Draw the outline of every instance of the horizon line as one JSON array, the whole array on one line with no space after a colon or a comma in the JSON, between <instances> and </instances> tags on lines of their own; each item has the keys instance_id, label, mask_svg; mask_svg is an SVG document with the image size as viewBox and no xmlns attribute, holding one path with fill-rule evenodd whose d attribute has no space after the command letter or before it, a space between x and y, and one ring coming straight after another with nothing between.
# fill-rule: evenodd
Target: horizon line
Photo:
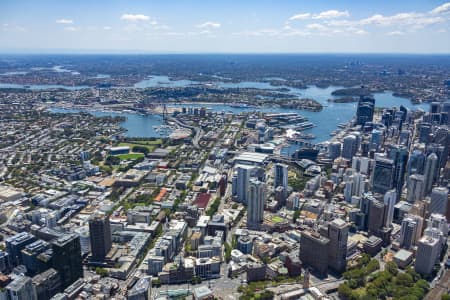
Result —
<instances>
[{"instance_id":1,"label":"horizon line","mask_svg":"<svg viewBox=\"0 0 450 300\"><path fill-rule=\"evenodd\" d=\"M49 49L44 51L35 49L30 50L22 49L13 50L11 49L0 49L0 55L94 55L92 54L99 55L391 55L395 56L402 55L430 55L449 56L450 52L356 52L352 51L344 52L346 51L338 52L298 52L294 51L290 52L277 51L271 52L262 52L244 51L240 52L236 51L225 52L213 51L161 51L139 50L116 50L76 49Z\"/></svg>"}]
</instances>

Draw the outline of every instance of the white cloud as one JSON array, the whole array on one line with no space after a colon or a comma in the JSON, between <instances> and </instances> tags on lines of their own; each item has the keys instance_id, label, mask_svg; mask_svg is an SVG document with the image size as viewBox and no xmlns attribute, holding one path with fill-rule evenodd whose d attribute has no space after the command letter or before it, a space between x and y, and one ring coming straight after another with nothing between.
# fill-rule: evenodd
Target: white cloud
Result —
<instances>
[{"instance_id":1,"label":"white cloud","mask_svg":"<svg viewBox=\"0 0 450 300\"><path fill-rule=\"evenodd\" d=\"M73 20L69 19L59 19L55 21L57 22L55 23L60 24L73 24Z\"/></svg>"},{"instance_id":2,"label":"white cloud","mask_svg":"<svg viewBox=\"0 0 450 300\"><path fill-rule=\"evenodd\" d=\"M6 32L26 32L27 30L27 29L21 26L13 24L4 23L3 26L2 30Z\"/></svg>"},{"instance_id":3,"label":"white cloud","mask_svg":"<svg viewBox=\"0 0 450 300\"><path fill-rule=\"evenodd\" d=\"M315 30L324 31L328 29L327 27L321 24L317 23L311 23L313 24L309 24L305 27L308 29Z\"/></svg>"},{"instance_id":4,"label":"white cloud","mask_svg":"<svg viewBox=\"0 0 450 300\"><path fill-rule=\"evenodd\" d=\"M331 19L343 17L349 17L350 15L348 11L328 10L329 11L324 11L318 14L312 16L313 19Z\"/></svg>"},{"instance_id":5,"label":"white cloud","mask_svg":"<svg viewBox=\"0 0 450 300\"><path fill-rule=\"evenodd\" d=\"M357 35L364 35L368 34L368 32L362 29L354 28L356 29L353 29L347 30L351 33L353 33Z\"/></svg>"},{"instance_id":6,"label":"white cloud","mask_svg":"<svg viewBox=\"0 0 450 300\"><path fill-rule=\"evenodd\" d=\"M450 12L450 2L447 2L433 9L430 13L435 14L442 14Z\"/></svg>"},{"instance_id":7,"label":"white cloud","mask_svg":"<svg viewBox=\"0 0 450 300\"><path fill-rule=\"evenodd\" d=\"M311 35L311 32L307 31L299 30L291 30L286 32L285 32L281 35L286 36L307 36Z\"/></svg>"},{"instance_id":8,"label":"white cloud","mask_svg":"<svg viewBox=\"0 0 450 300\"><path fill-rule=\"evenodd\" d=\"M263 36L275 36L280 34L280 31L273 29L260 29L258 30L246 30L238 32L233 33L233 35L242 36L252 36L256 37Z\"/></svg>"},{"instance_id":9,"label":"white cloud","mask_svg":"<svg viewBox=\"0 0 450 300\"><path fill-rule=\"evenodd\" d=\"M358 25L358 21L344 20L328 20L324 22L329 26L343 27L352 26Z\"/></svg>"},{"instance_id":10,"label":"white cloud","mask_svg":"<svg viewBox=\"0 0 450 300\"><path fill-rule=\"evenodd\" d=\"M197 27L202 29L209 30L217 28L220 28L221 26L221 24L220 23L208 21L209 22L207 22L197 25Z\"/></svg>"},{"instance_id":11,"label":"white cloud","mask_svg":"<svg viewBox=\"0 0 450 300\"><path fill-rule=\"evenodd\" d=\"M103 29L106 30L110 30L113 28L109 26L104 26Z\"/></svg>"},{"instance_id":12,"label":"white cloud","mask_svg":"<svg viewBox=\"0 0 450 300\"><path fill-rule=\"evenodd\" d=\"M177 32L169 31L171 32L167 32L166 35L171 36L184 36L185 34L186 33Z\"/></svg>"},{"instance_id":13,"label":"white cloud","mask_svg":"<svg viewBox=\"0 0 450 300\"><path fill-rule=\"evenodd\" d=\"M441 17L437 16L431 16L420 13L411 12L407 13L400 13L390 16L384 16L380 14L377 14L365 19L360 20L358 23L361 25L392 26L414 26L416 29L426 27L424 26L440 23L445 21L445 19Z\"/></svg>"},{"instance_id":14,"label":"white cloud","mask_svg":"<svg viewBox=\"0 0 450 300\"><path fill-rule=\"evenodd\" d=\"M392 32L388 32L387 35L394 36L398 36L406 34L402 31L390 31Z\"/></svg>"},{"instance_id":15,"label":"white cloud","mask_svg":"<svg viewBox=\"0 0 450 300\"><path fill-rule=\"evenodd\" d=\"M291 16L288 20L288 21L299 20L318 19L316 20L323 19L333 19L343 17L349 17L350 15L348 11L329 10L325 11L324 11L317 14L306 13L302 13Z\"/></svg>"},{"instance_id":16,"label":"white cloud","mask_svg":"<svg viewBox=\"0 0 450 300\"><path fill-rule=\"evenodd\" d=\"M78 28L73 26L68 26L63 28L65 29L63 30L68 31L72 31L70 32L78 31Z\"/></svg>"},{"instance_id":17,"label":"white cloud","mask_svg":"<svg viewBox=\"0 0 450 300\"><path fill-rule=\"evenodd\" d=\"M398 24L409 23L414 20L420 17L420 15L415 13L400 13L395 15L389 16L384 16L380 14L377 14L372 16L365 19L360 20L361 25L368 25L372 24L377 25L386 26L394 24Z\"/></svg>"},{"instance_id":18,"label":"white cloud","mask_svg":"<svg viewBox=\"0 0 450 300\"><path fill-rule=\"evenodd\" d=\"M120 19L123 20L133 22L142 21L146 21L150 20L150 17L142 14L123 14Z\"/></svg>"},{"instance_id":19,"label":"white cloud","mask_svg":"<svg viewBox=\"0 0 450 300\"><path fill-rule=\"evenodd\" d=\"M154 29L159 30L166 30L170 29L170 27L166 25L158 25L154 26Z\"/></svg>"},{"instance_id":20,"label":"white cloud","mask_svg":"<svg viewBox=\"0 0 450 300\"><path fill-rule=\"evenodd\" d=\"M303 13L301 14L297 14L289 18L289 20L305 20L310 18L311 16L311 14L309 13Z\"/></svg>"},{"instance_id":21,"label":"white cloud","mask_svg":"<svg viewBox=\"0 0 450 300\"><path fill-rule=\"evenodd\" d=\"M369 17L358 20L331 20L325 21L326 26L344 27L355 26L353 27L366 26L395 27L393 31L395 31L401 28L408 27L407 30L415 30L423 28L432 25L448 21L444 16L432 14L433 13L402 12L393 15L387 16L380 14L375 14Z\"/></svg>"}]
</instances>

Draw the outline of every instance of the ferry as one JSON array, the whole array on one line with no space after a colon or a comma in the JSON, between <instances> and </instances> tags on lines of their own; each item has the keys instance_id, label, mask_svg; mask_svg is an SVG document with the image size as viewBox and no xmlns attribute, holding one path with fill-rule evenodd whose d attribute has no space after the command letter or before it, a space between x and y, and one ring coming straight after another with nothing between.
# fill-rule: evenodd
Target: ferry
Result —
<instances>
[{"instance_id":1,"label":"ferry","mask_svg":"<svg viewBox=\"0 0 450 300\"><path fill-rule=\"evenodd\" d=\"M294 131L294 132L289 134L287 140L291 142L296 142L300 139L306 140L315 139L316 137L315 135L307 133L300 132ZM291 128L290 130L292 130Z\"/></svg>"},{"instance_id":2,"label":"ferry","mask_svg":"<svg viewBox=\"0 0 450 300\"><path fill-rule=\"evenodd\" d=\"M309 122L304 122L302 123L298 123L294 125L295 127L295 129L299 130L303 130L313 128L315 125L313 123Z\"/></svg>"},{"instance_id":3,"label":"ferry","mask_svg":"<svg viewBox=\"0 0 450 300\"><path fill-rule=\"evenodd\" d=\"M302 135L301 133L301 138L306 139L315 139L316 137L315 135L311 134L307 134L303 133Z\"/></svg>"},{"instance_id":4,"label":"ferry","mask_svg":"<svg viewBox=\"0 0 450 300\"><path fill-rule=\"evenodd\" d=\"M255 108L256 106L251 105L244 103L232 103L228 106L235 108Z\"/></svg>"}]
</instances>

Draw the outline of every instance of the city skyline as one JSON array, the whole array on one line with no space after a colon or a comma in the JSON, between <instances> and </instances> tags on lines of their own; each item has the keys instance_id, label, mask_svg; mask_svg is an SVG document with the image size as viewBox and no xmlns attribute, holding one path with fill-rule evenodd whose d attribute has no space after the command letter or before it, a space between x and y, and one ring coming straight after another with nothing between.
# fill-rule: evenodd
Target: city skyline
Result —
<instances>
[{"instance_id":1,"label":"city skyline","mask_svg":"<svg viewBox=\"0 0 450 300\"><path fill-rule=\"evenodd\" d=\"M450 19L450 2L438 1L398 1L394 3L385 1L374 3L366 1L320 1L314 4L303 1L285 1L282 5L274 1L225 2L179 1L168 2L156 1L149 2L141 1L112 1L107 3L82 1L40 1L38 6L34 1L5 1L1 4L0 21L0 52L7 53L290 53L427 53L450 54L450 41L448 34Z\"/></svg>"}]
</instances>

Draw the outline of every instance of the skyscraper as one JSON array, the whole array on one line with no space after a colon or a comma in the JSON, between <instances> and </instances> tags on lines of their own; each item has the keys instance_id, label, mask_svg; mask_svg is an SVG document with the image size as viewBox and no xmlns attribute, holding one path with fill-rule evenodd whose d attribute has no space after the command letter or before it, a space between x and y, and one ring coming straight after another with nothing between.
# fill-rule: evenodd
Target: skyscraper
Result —
<instances>
[{"instance_id":1,"label":"skyscraper","mask_svg":"<svg viewBox=\"0 0 450 300\"><path fill-rule=\"evenodd\" d=\"M35 300L37 299L36 294L33 287L31 278L26 276L19 276L13 281L7 285L6 289L8 292L9 296L8 298L12 300Z\"/></svg>"},{"instance_id":2,"label":"skyscraper","mask_svg":"<svg viewBox=\"0 0 450 300\"><path fill-rule=\"evenodd\" d=\"M425 181L425 186L424 195L428 195L431 192L432 186L435 180L436 174L437 176L438 161L438 157L435 153L431 153L427 158L426 160L424 173Z\"/></svg>"},{"instance_id":3,"label":"skyscraper","mask_svg":"<svg viewBox=\"0 0 450 300\"><path fill-rule=\"evenodd\" d=\"M347 135L343 140L343 146L342 153L342 157L346 159L351 160L356 153L357 151L357 138L353 135Z\"/></svg>"},{"instance_id":4,"label":"skyscraper","mask_svg":"<svg viewBox=\"0 0 450 300\"><path fill-rule=\"evenodd\" d=\"M440 247L441 246L439 240L432 237L426 236L419 240L416 255L415 267L415 271L422 275L426 276L432 273L435 264L438 257L439 257Z\"/></svg>"},{"instance_id":5,"label":"skyscraper","mask_svg":"<svg viewBox=\"0 0 450 300\"><path fill-rule=\"evenodd\" d=\"M328 262L331 269L339 273L345 272L346 267L347 246L348 234L348 224L344 221L340 219L335 219L329 224L328 229L329 249Z\"/></svg>"},{"instance_id":6,"label":"skyscraper","mask_svg":"<svg viewBox=\"0 0 450 300\"><path fill-rule=\"evenodd\" d=\"M328 146L328 154L331 159L335 159L341 156L341 148L342 146L340 142L331 142Z\"/></svg>"},{"instance_id":7,"label":"skyscraper","mask_svg":"<svg viewBox=\"0 0 450 300\"><path fill-rule=\"evenodd\" d=\"M402 130L400 133L399 137L399 141L397 142L401 145L405 145L403 146L409 147L410 130Z\"/></svg>"},{"instance_id":8,"label":"skyscraper","mask_svg":"<svg viewBox=\"0 0 450 300\"><path fill-rule=\"evenodd\" d=\"M252 228L258 228L262 221L264 216L265 194L265 184L255 179L251 179L249 182L248 200L247 211L247 227Z\"/></svg>"},{"instance_id":9,"label":"skyscraper","mask_svg":"<svg viewBox=\"0 0 450 300\"><path fill-rule=\"evenodd\" d=\"M443 187L436 187L432 189L430 205L429 206L429 210L430 214L437 213L445 216L447 212L448 208L447 206L448 204L448 194L449 192L447 188Z\"/></svg>"},{"instance_id":10,"label":"skyscraper","mask_svg":"<svg viewBox=\"0 0 450 300\"><path fill-rule=\"evenodd\" d=\"M112 245L111 240L111 235L110 224L108 216L104 214L96 213L89 219L89 227L91 246L91 253L92 251L91 259L96 262L103 261L110 250Z\"/></svg>"},{"instance_id":11,"label":"skyscraper","mask_svg":"<svg viewBox=\"0 0 450 300\"><path fill-rule=\"evenodd\" d=\"M422 200L424 198L425 180L424 176L419 174L413 174L415 175L411 175L408 179L407 188L407 201L411 203L413 203L418 200Z\"/></svg>"},{"instance_id":12,"label":"skyscraper","mask_svg":"<svg viewBox=\"0 0 450 300\"><path fill-rule=\"evenodd\" d=\"M385 207L384 203L381 202L375 199L370 200L369 210L368 227L368 231L370 235L380 236L380 232L381 230L384 226L384 222L385 218L384 217Z\"/></svg>"},{"instance_id":13,"label":"skyscraper","mask_svg":"<svg viewBox=\"0 0 450 300\"><path fill-rule=\"evenodd\" d=\"M393 220L395 204L396 204L397 194L395 190L391 190L386 193L384 197L385 211L385 221L384 226L388 228L391 227Z\"/></svg>"},{"instance_id":14,"label":"skyscraper","mask_svg":"<svg viewBox=\"0 0 450 300\"><path fill-rule=\"evenodd\" d=\"M274 188L277 188L278 186L282 186L287 192L288 180L288 166L284 164L280 164L278 163L274 165Z\"/></svg>"},{"instance_id":15,"label":"skyscraper","mask_svg":"<svg viewBox=\"0 0 450 300\"><path fill-rule=\"evenodd\" d=\"M438 229L446 238L448 235L448 228L447 221L444 215L438 214L431 214L427 225L430 228L434 228Z\"/></svg>"},{"instance_id":16,"label":"skyscraper","mask_svg":"<svg viewBox=\"0 0 450 300\"><path fill-rule=\"evenodd\" d=\"M397 198L399 199L401 194L404 183L405 174L408 160L408 151L407 147L394 145L390 147L389 156L394 162L394 168L393 185L397 192Z\"/></svg>"},{"instance_id":17,"label":"skyscraper","mask_svg":"<svg viewBox=\"0 0 450 300\"><path fill-rule=\"evenodd\" d=\"M372 122L373 120L374 111L375 103L375 99L371 97L367 96L361 96L358 102L358 105L356 115L356 124L359 125L364 126L366 122Z\"/></svg>"},{"instance_id":18,"label":"skyscraper","mask_svg":"<svg viewBox=\"0 0 450 300\"><path fill-rule=\"evenodd\" d=\"M328 238L322 236L316 232L312 232L304 231L301 233L300 246L301 244L299 257L301 261L304 266L312 267L319 275L323 276L327 275L328 265L329 245L330 241Z\"/></svg>"},{"instance_id":19,"label":"skyscraper","mask_svg":"<svg viewBox=\"0 0 450 300\"><path fill-rule=\"evenodd\" d=\"M423 174L425 166L426 157L424 153L420 150L415 148L409 158L408 165L408 174L409 176L415 174Z\"/></svg>"},{"instance_id":20,"label":"skyscraper","mask_svg":"<svg viewBox=\"0 0 450 300\"><path fill-rule=\"evenodd\" d=\"M247 197L251 170L254 168L251 166L243 165L239 165L237 166L236 167L237 173L237 177L236 182L237 186L236 189L237 201L243 203L243 204L247 204Z\"/></svg>"},{"instance_id":21,"label":"skyscraper","mask_svg":"<svg viewBox=\"0 0 450 300\"><path fill-rule=\"evenodd\" d=\"M392 160L382 157L376 157L375 162L375 166L373 171L372 184L372 189L374 193L384 194L388 191L393 188L394 176L394 163Z\"/></svg>"},{"instance_id":22,"label":"skyscraper","mask_svg":"<svg viewBox=\"0 0 450 300\"><path fill-rule=\"evenodd\" d=\"M378 151L383 141L383 131L378 129L375 129L372 131L370 145L370 149Z\"/></svg>"},{"instance_id":23,"label":"skyscraper","mask_svg":"<svg viewBox=\"0 0 450 300\"><path fill-rule=\"evenodd\" d=\"M32 278L32 283L38 300L50 299L57 293L61 292L61 282L59 274L55 269L51 268L37 275Z\"/></svg>"},{"instance_id":24,"label":"skyscraper","mask_svg":"<svg viewBox=\"0 0 450 300\"><path fill-rule=\"evenodd\" d=\"M402 221L400 233L400 237L399 241L400 243L400 247L407 249L409 249L416 244L416 240L418 227L418 223L417 220L411 217L407 217L402 220Z\"/></svg>"},{"instance_id":25,"label":"skyscraper","mask_svg":"<svg viewBox=\"0 0 450 300\"><path fill-rule=\"evenodd\" d=\"M419 135L419 142L422 143L428 143L429 141L429 136L431 132L431 124L423 122L422 123L418 125Z\"/></svg>"},{"instance_id":26,"label":"skyscraper","mask_svg":"<svg viewBox=\"0 0 450 300\"><path fill-rule=\"evenodd\" d=\"M56 239L51 242L52 246L53 253L52 262L52 267L60 274L62 289L66 288L78 279L83 277L83 273L81 251L80 240L78 235L74 233L70 234L65 234Z\"/></svg>"},{"instance_id":27,"label":"skyscraper","mask_svg":"<svg viewBox=\"0 0 450 300\"><path fill-rule=\"evenodd\" d=\"M36 238L31 234L26 232L22 232L6 239L6 249L10 256L10 259L13 266L16 266L22 263L22 259L21 250L25 248L28 245L36 241Z\"/></svg>"}]
</instances>

